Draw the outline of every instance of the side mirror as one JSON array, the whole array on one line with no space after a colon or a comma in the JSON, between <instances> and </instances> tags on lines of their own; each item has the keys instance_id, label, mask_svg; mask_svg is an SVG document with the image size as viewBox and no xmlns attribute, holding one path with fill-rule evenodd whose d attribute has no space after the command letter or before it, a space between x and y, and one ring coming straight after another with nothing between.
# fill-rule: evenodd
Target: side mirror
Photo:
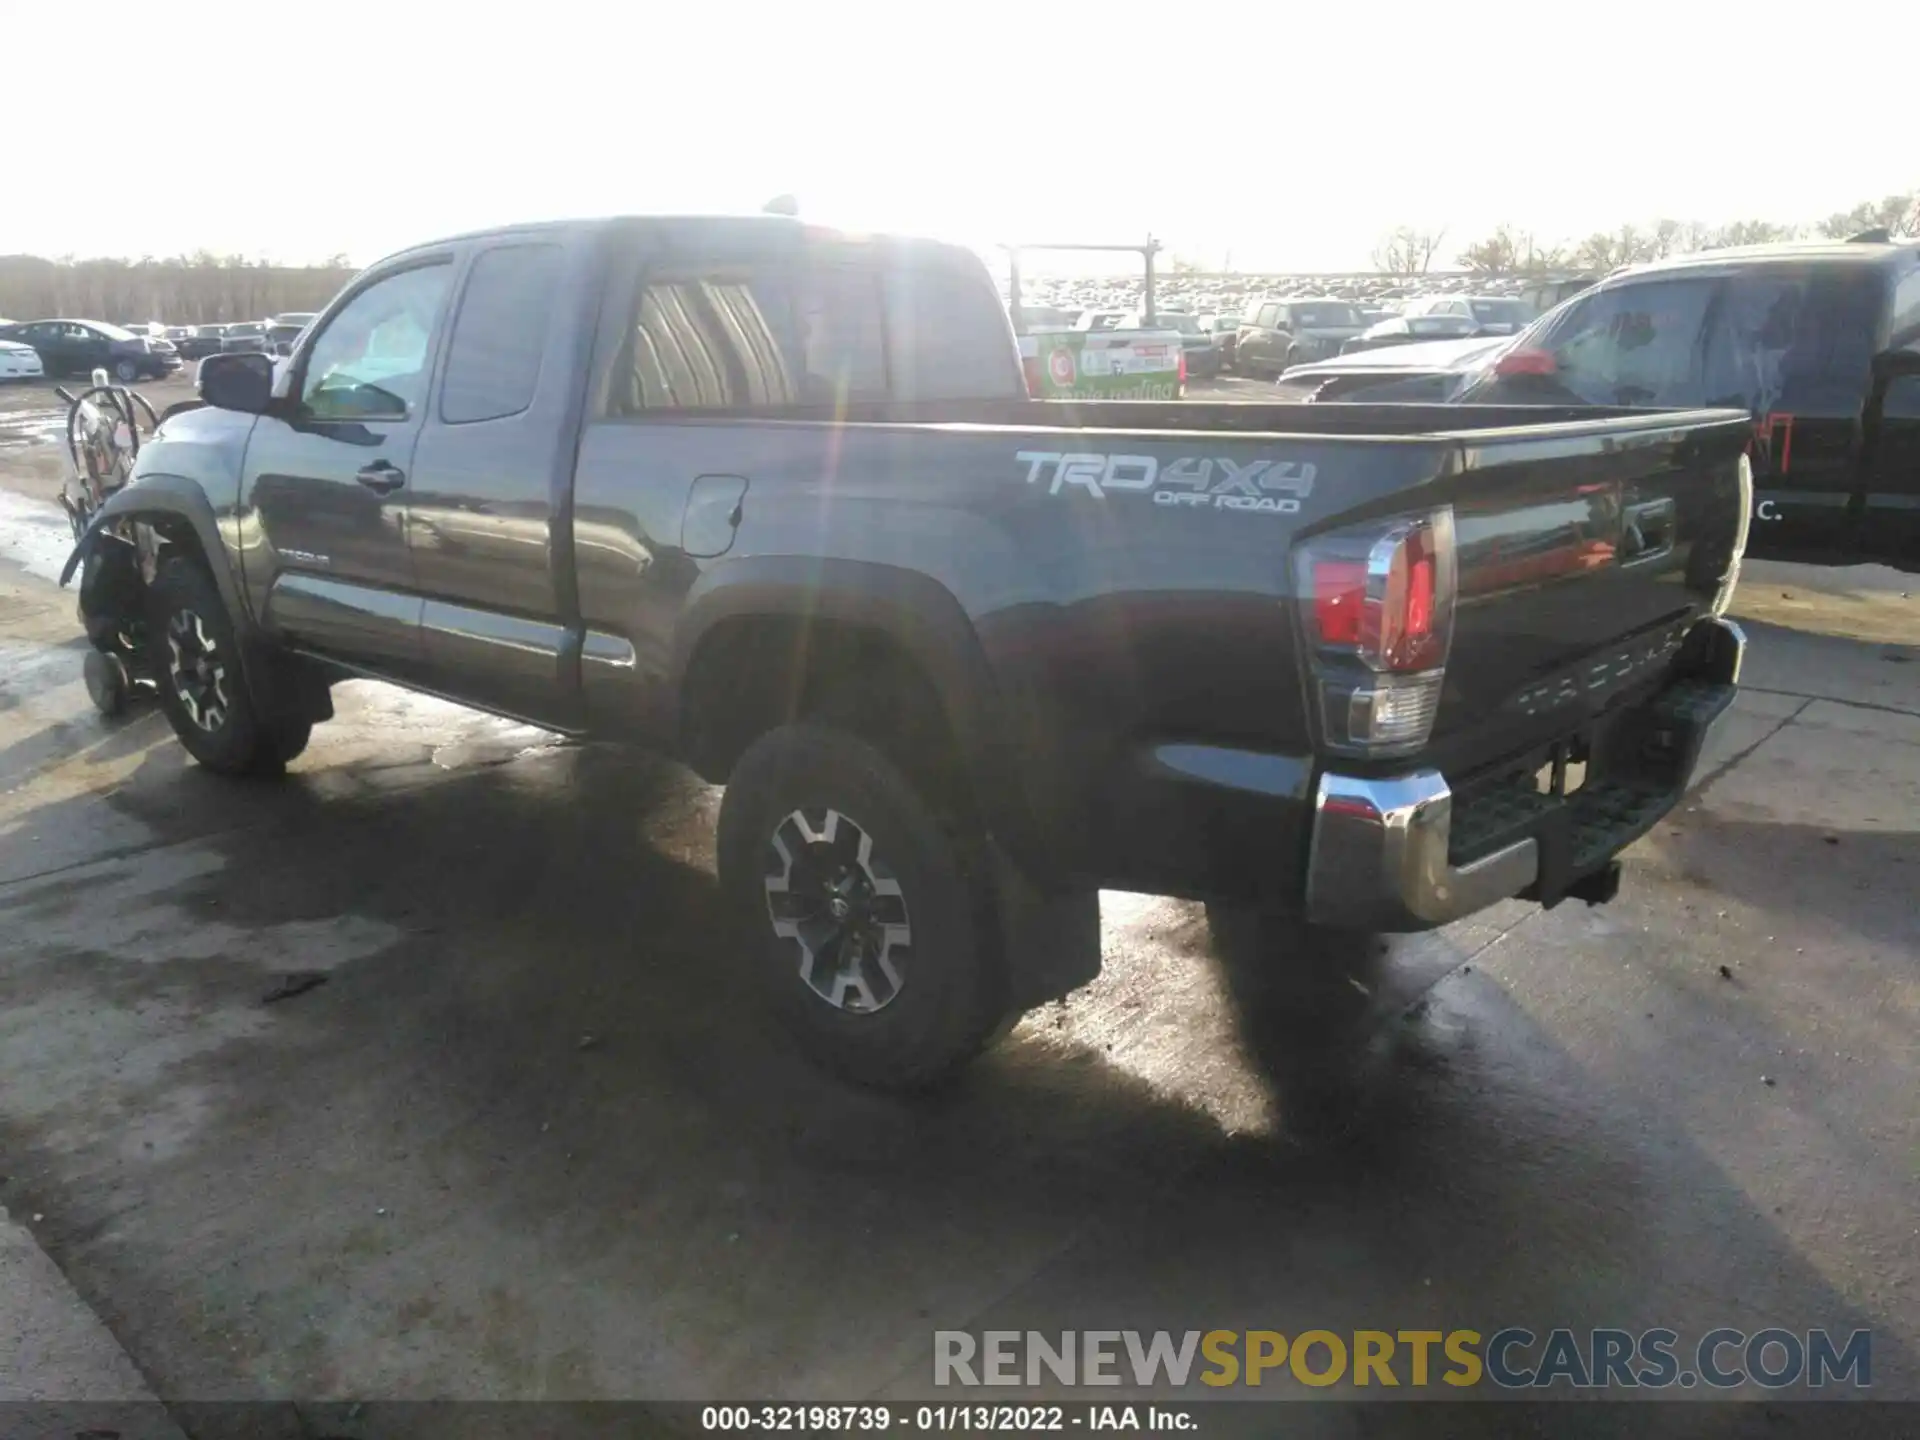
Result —
<instances>
[{"instance_id":1,"label":"side mirror","mask_svg":"<svg viewBox=\"0 0 1920 1440\"><path fill-rule=\"evenodd\" d=\"M257 352L213 353L200 362L196 382L199 395L209 406L254 415L264 414L270 406L273 386L273 362L270 356Z\"/></svg>"}]
</instances>

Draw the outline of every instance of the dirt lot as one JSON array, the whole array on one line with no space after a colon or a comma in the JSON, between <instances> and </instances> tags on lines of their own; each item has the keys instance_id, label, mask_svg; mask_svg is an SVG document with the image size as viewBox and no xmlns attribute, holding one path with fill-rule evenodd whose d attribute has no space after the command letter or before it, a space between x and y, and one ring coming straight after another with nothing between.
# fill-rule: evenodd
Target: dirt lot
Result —
<instances>
[{"instance_id":1,"label":"dirt lot","mask_svg":"<svg viewBox=\"0 0 1920 1440\"><path fill-rule=\"evenodd\" d=\"M70 594L0 558L0 1194L168 1399L909 1397L929 1394L934 1329L1477 1328L1872 1328L1874 1392L1920 1400L1919 1104L1920 650L1920 609L1885 573L1813 574L1755 565L1747 605L1796 626L1756 623L1745 688L1689 804L1630 854L1622 899L1606 908L1506 906L1433 935L1391 939L1211 929L1199 907L1132 895L1103 896L1107 970L1093 986L1031 1017L952 1092L911 1104L852 1093L817 1077L754 1015L720 930L709 834L717 794L671 766L547 736L356 682L284 785L225 784L186 765L156 713L103 723L82 691ZM1733 1420L1684 1406L1650 1411L1636 1434L1876 1434L1788 1404ZM0 391L0 488L45 500L60 463L24 437L45 394ZM1398 1434L1384 1414L1293 1406L1287 1434ZM0 553L31 550L32 503L13 498ZM352 1434L418 1433L376 1403ZM1612 1433L1573 1406L1552 1433ZM325 983L274 1004L265 997L296 973ZM1450 1428L1500 1434L1484 1414Z\"/></svg>"}]
</instances>

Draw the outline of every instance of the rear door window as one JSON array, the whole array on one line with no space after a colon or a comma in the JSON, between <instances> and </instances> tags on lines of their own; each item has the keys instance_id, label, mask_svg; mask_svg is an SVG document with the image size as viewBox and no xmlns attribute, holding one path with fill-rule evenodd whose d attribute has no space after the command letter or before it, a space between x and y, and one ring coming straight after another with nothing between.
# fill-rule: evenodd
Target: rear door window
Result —
<instances>
[{"instance_id":1,"label":"rear door window","mask_svg":"<svg viewBox=\"0 0 1920 1440\"><path fill-rule=\"evenodd\" d=\"M1735 405L1764 415L1779 412L1836 416L1857 416L1866 400L1883 293L1881 277L1864 267L1821 271L1761 270L1727 279L1707 349L1706 388L1710 403Z\"/></svg>"},{"instance_id":2,"label":"rear door window","mask_svg":"<svg viewBox=\"0 0 1920 1440\"><path fill-rule=\"evenodd\" d=\"M1540 346L1555 355L1557 385L1587 404L1630 406L1681 406L1701 404L1705 391L1701 366L1701 344L1704 321L1717 281L1707 278L1687 277L1617 287L1599 292L1569 309L1540 336Z\"/></svg>"},{"instance_id":3,"label":"rear door window","mask_svg":"<svg viewBox=\"0 0 1920 1440\"><path fill-rule=\"evenodd\" d=\"M1257 328L1273 328L1279 324L1280 308L1277 304L1268 304L1260 307L1256 315L1254 323Z\"/></svg>"},{"instance_id":4,"label":"rear door window","mask_svg":"<svg viewBox=\"0 0 1920 1440\"><path fill-rule=\"evenodd\" d=\"M471 423L506 417L526 411L532 401L539 378L549 322L557 307L562 253L558 244L544 243L497 246L482 253L473 261L449 345L439 416L447 424Z\"/></svg>"}]
</instances>

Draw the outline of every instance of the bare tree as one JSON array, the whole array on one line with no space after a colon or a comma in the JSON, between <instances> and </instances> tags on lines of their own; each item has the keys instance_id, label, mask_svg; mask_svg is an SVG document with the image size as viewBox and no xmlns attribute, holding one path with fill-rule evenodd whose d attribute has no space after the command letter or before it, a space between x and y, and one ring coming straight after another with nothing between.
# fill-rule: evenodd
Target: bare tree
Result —
<instances>
[{"instance_id":1,"label":"bare tree","mask_svg":"<svg viewBox=\"0 0 1920 1440\"><path fill-rule=\"evenodd\" d=\"M1371 258L1376 269L1395 276L1411 277L1426 274L1443 243L1447 232L1445 228L1435 231L1423 231L1410 226L1399 226L1381 239L1372 252Z\"/></svg>"},{"instance_id":2,"label":"bare tree","mask_svg":"<svg viewBox=\"0 0 1920 1440\"><path fill-rule=\"evenodd\" d=\"M1501 225L1492 235L1465 248L1458 258L1458 263L1474 271L1489 275L1535 274L1561 267L1566 261L1563 247L1541 245L1531 232L1517 232L1507 225Z\"/></svg>"},{"instance_id":3,"label":"bare tree","mask_svg":"<svg viewBox=\"0 0 1920 1440\"><path fill-rule=\"evenodd\" d=\"M1795 238L1799 233L1798 227L1761 220L1741 220L1722 226L1713 232L1706 248L1713 249L1774 243Z\"/></svg>"},{"instance_id":4,"label":"bare tree","mask_svg":"<svg viewBox=\"0 0 1920 1440\"><path fill-rule=\"evenodd\" d=\"M1895 238L1920 236L1920 190L1888 196L1877 202L1861 202L1850 210L1830 216L1817 227L1824 236L1839 238L1875 229L1885 229Z\"/></svg>"}]
</instances>

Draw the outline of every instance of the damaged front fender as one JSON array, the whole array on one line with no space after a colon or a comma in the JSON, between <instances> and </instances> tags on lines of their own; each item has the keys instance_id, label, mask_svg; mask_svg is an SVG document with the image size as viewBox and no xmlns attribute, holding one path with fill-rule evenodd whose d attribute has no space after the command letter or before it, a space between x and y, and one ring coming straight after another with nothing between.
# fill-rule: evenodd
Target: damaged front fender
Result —
<instances>
[{"instance_id":1,"label":"damaged front fender","mask_svg":"<svg viewBox=\"0 0 1920 1440\"><path fill-rule=\"evenodd\" d=\"M213 505L199 484L183 476L147 475L111 496L89 520L60 574L60 585L66 585L105 536L116 533L128 524L147 526L169 543L195 550L213 579L237 629L250 629L250 618L227 550L221 539Z\"/></svg>"}]
</instances>

